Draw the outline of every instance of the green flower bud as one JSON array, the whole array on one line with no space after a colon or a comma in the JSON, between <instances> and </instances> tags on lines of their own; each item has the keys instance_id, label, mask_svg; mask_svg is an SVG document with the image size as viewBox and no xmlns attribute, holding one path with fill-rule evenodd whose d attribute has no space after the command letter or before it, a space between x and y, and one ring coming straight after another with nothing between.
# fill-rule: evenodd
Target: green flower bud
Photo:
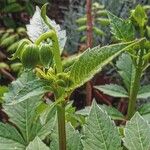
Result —
<instances>
[{"instance_id":1,"label":"green flower bud","mask_svg":"<svg viewBox=\"0 0 150 150\"><path fill-rule=\"evenodd\" d=\"M40 61L42 65L46 68L48 68L52 65L53 59L53 55L52 48L47 44L42 44L39 51Z\"/></svg>"},{"instance_id":2,"label":"green flower bud","mask_svg":"<svg viewBox=\"0 0 150 150\"><path fill-rule=\"evenodd\" d=\"M38 46L34 45L35 44L32 44L25 46L21 54L21 61L24 67L27 68L34 68L39 62L39 50Z\"/></svg>"}]
</instances>

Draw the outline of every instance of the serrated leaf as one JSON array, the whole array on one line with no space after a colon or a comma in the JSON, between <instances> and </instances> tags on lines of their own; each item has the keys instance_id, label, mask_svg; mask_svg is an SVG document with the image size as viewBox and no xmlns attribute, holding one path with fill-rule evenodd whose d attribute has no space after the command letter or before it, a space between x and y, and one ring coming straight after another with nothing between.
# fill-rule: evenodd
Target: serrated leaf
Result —
<instances>
[{"instance_id":1,"label":"serrated leaf","mask_svg":"<svg viewBox=\"0 0 150 150\"><path fill-rule=\"evenodd\" d=\"M128 97L128 93L127 92L122 86L115 84L107 84L105 85L95 86L95 88L101 91L105 94L115 97L126 97L124 98Z\"/></svg>"},{"instance_id":2,"label":"serrated leaf","mask_svg":"<svg viewBox=\"0 0 150 150\"><path fill-rule=\"evenodd\" d=\"M23 73L15 82L14 80L10 86L9 91L9 92L4 94L4 96L3 98L7 105L10 105L21 102L29 98L34 97L40 95L42 95L48 91L50 91L50 87L49 87L43 82L39 79L31 72L27 72Z\"/></svg>"},{"instance_id":3,"label":"serrated leaf","mask_svg":"<svg viewBox=\"0 0 150 150\"><path fill-rule=\"evenodd\" d=\"M131 120L127 122L125 129L125 138L123 138L124 144L128 149L129 150L149 150L150 148L150 141L149 143L150 135L150 127L147 121L144 120L141 115L137 112L131 119Z\"/></svg>"},{"instance_id":4,"label":"serrated leaf","mask_svg":"<svg viewBox=\"0 0 150 150\"><path fill-rule=\"evenodd\" d=\"M31 142L30 143L27 147L26 150L50 150L41 140L39 137L37 137Z\"/></svg>"},{"instance_id":5,"label":"serrated leaf","mask_svg":"<svg viewBox=\"0 0 150 150\"><path fill-rule=\"evenodd\" d=\"M123 53L119 58L117 62L116 61L116 65L119 71L118 71L123 80L123 82L127 90L130 91L131 85L132 87L132 82L135 76L135 67L132 62L131 56L129 54L125 53Z\"/></svg>"},{"instance_id":6,"label":"serrated leaf","mask_svg":"<svg viewBox=\"0 0 150 150\"><path fill-rule=\"evenodd\" d=\"M117 128L114 123L107 114L107 113L98 106L95 101L94 101L89 115L87 119L87 122L84 128L84 134L85 136L83 140L82 139L83 147L84 147L83 150L121 150L121 141Z\"/></svg>"},{"instance_id":7,"label":"serrated leaf","mask_svg":"<svg viewBox=\"0 0 150 150\"><path fill-rule=\"evenodd\" d=\"M68 123L66 126L67 142L67 150L83 150L81 142L81 137L78 131L75 130L72 125ZM50 149L53 150L57 150L59 149L58 136L58 131L57 126L54 131L51 136L52 136L52 141L50 145Z\"/></svg>"},{"instance_id":8,"label":"serrated leaf","mask_svg":"<svg viewBox=\"0 0 150 150\"><path fill-rule=\"evenodd\" d=\"M129 20L123 20L120 18L119 18L111 13L109 12L108 11L108 16L110 20L111 31L113 35L114 35L116 39L124 41L129 41L134 39L135 32L134 28L132 24Z\"/></svg>"},{"instance_id":9,"label":"serrated leaf","mask_svg":"<svg viewBox=\"0 0 150 150\"><path fill-rule=\"evenodd\" d=\"M140 98L145 99L149 97L150 97L150 85L143 85L145 86L141 86L139 92L138 90L138 94L137 97Z\"/></svg>"},{"instance_id":10,"label":"serrated leaf","mask_svg":"<svg viewBox=\"0 0 150 150\"><path fill-rule=\"evenodd\" d=\"M20 131L25 140L26 143L28 144L29 141L33 140L36 135L36 128L37 128L39 124L40 127L40 125L37 119L36 113L36 109L37 107L40 103L39 98L35 97L33 100L33 98L13 105L3 105L5 113L9 116L9 120L17 126L17 127Z\"/></svg>"},{"instance_id":11,"label":"serrated leaf","mask_svg":"<svg viewBox=\"0 0 150 150\"><path fill-rule=\"evenodd\" d=\"M2 150L6 149L8 150L16 147L17 150L22 150L24 148L24 144L25 144L24 140L21 135L16 129L16 128L8 124L0 123L0 149Z\"/></svg>"},{"instance_id":12,"label":"serrated leaf","mask_svg":"<svg viewBox=\"0 0 150 150\"><path fill-rule=\"evenodd\" d=\"M109 63L122 52L126 50L130 47L134 45L137 42L130 42L126 43L114 44L109 46L105 46L101 48L99 46L91 49L86 50L78 59L74 64L71 69L70 73L70 77L74 83L72 87L70 87L74 89L82 85L87 81L91 79L95 74L99 72L102 68L103 67Z\"/></svg>"},{"instance_id":13,"label":"serrated leaf","mask_svg":"<svg viewBox=\"0 0 150 150\"><path fill-rule=\"evenodd\" d=\"M122 113L120 112L114 107L109 106L105 105L98 105L101 109L105 110L109 116L110 116L112 120L124 120L124 117ZM76 111L76 114L79 114L84 116L88 116L90 112L91 108L91 106L88 106L83 109Z\"/></svg>"},{"instance_id":14,"label":"serrated leaf","mask_svg":"<svg viewBox=\"0 0 150 150\"><path fill-rule=\"evenodd\" d=\"M34 42L39 38L39 36L46 32L50 31L50 29L47 24L46 24L41 16L41 11L39 7L37 6L36 5L36 10L33 16L30 20L30 24L26 26L27 28L27 33L30 39ZM67 37L66 39L66 32L65 30L61 30L60 26L53 20L50 20L48 17L48 22L55 30L56 31L59 43L59 46L62 53L62 51L65 45Z\"/></svg>"}]
</instances>

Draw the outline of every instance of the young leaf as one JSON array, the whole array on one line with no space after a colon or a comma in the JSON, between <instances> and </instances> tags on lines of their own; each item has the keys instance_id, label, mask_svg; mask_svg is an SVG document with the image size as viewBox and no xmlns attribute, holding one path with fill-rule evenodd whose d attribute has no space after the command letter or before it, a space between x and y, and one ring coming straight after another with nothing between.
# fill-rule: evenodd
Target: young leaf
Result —
<instances>
[{"instance_id":1,"label":"young leaf","mask_svg":"<svg viewBox=\"0 0 150 150\"><path fill-rule=\"evenodd\" d=\"M31 142L30 143L27 147L26 150L50 150L41 140L39 137L37 137Z\"/></svg>"},{"instance_id":2,"label":"young leaf","mask_svg":"<svg viewBox=\"0 0 150 150\"><path fill-rule=\"evenodd\" d=\"M144 9L141 5L138 5L135 9L134 11L133 9L131 16L131 20L133 18L140 27L145 27L143 26L147 23L148 19Z\"/></svg>"},{"instance_id":3,"label":"young leaf","mask_svg":"<svg viewBox=\"0 0 150 150\"><path fill-rule=\"evenodd\" d=\"M146 103L138 109L138 111L142 116L146 114L150 114L150 103Z\"/></svg>"},{"instance_id":4,"label":"young leaf","mask_svg":"<svg viewBox=\"0 0 150 150\"><path fill-rule=\"evenodd\" d=\"M149 97L150 97L150 85L145 85L141 87L140 88L140 89L138 93L138 96L136 97L145 99Z\"/></svg>"},{"instance_id":5,"label":"young leaf","mask_svg":"<svg viewBox=\"0 0 150 150\"><path fill-rule=\"evenodd\" d=\"M50 86L49 89L46 84L40 80L31 72L27 72L23 73L16 81L13 81L9 89L9 92L4 94L4 96L3 98L7 105L9 105L21 102L28 99L29 98L41 95L50 90Z\"/></svg>"},{"instance_id":6,"label":"young leaf","mask_svg":"<svg viewBox=\"0 0 150 150\"><path fill-rule=\"evenodd\" d=\"M150 141L149 143L150 135L150 127L147 121L144 120L141 115L137 112L131 119L131 120L127 122L125 129L125 137L123 138L124 144L128 150L149 150L150 148Z\"/></svg>"},{"instance_id":7,"label":"young leaf","mask_svg":"<svg viewBox=\"0 0 150 150\"><path fill-rule=\"evenodd\" d=\"M82 85L87 81L89 80L97 73L106 65L110 62L122 52L126 50L130 47L134 45L136 43L137 45L139 41L137 42L134 41L134 42L123 43L110 45L111 46L105 46L101 48L100 47L96 47L91 49L86 50L78 59L74 64L71 69L70 73L70 77L74 83L72 87L71 88L73 89L78 87Z\"/></svg>"},{"instance_id":8,"label":"young leaf","mask_svg":"<svg viewBox=\"0 0 150 150\"><path fill-rule=\"evenodd\" d=\"M68 123L66 126L67 140L67 150L83 150L81 142L81 138L79 132L74 129L72 125ZM59 148L58 137L58 133L57 126L56 128L52 134L52 141L50 145L50 149L53 150L58 150Z\"/></svg>"},{"instance_id":9,"label":"young leaf","mask_svg":"<svg viewBox=\"0 0 150 150\"><path fill-rule=\"evenodd\" d=\"M118 71L123 80L125 86L128 91L129 91L132 85L132 80L134 79L135 73L135 67L132 62L131 56L129 54L125 53L123 53L119 58L117 62L116 61L116 65L119 71Z\"/></svg>"},{"instance_id":10,"label":"young leaf","mask_svg":"<svg viewBox=\"0 0 150 150\"><path fill-rule=\"evenodd\" d=\"M123 41L129 41L134 39L134 37L135 33L134 28L132 24L129 20L123 20L120 18L119 18L111 13L109 12L108 11L108 16L110 20L111 31L112 33L116 38L117 39Z\"/></svg>"},{"instance_id":11,"label":"young leaf","mask_svg":"<svg viewBox=\"0 0 150 150\"><path fill-rule=\"evenodd\" d=\"M107 113L98 106L94 100L92 107L89 115L87 119L87 123L84 128L84 132L85 136L82 141L84 149L85 150L101 150L99 149L106 150L121 150L121 140L119 136L119 134L117 128L116 128L114 123L107 114Z\"/></svg>"},{"instance_id":12,"label":"young leaf","mask_svg":"<svg viewBox=\"0 0 150 150\"><path fill-rule=\"evenodd\" d=\"M122 86L115 84L107 84L105 85L95 86L95 88L101 91L105 94L115 97L128 97L128 93L127 92Z\"/></svg>"},{"instance_id":13,"label":"young leaf","mask_svg":"<svg viewBox=\"0 0 150 150\"><path fill-rule=\"evenodd\" d=\"M36 5L36 10L33 16L30 21L30 24L26 26L27 28L27 33L30 39L34 42L39 38L39 36L46 32L50 31L51 30L48 26L44 21L41 15L42 12L41 11L39 7L37 6ZM53 20L51 20L47 17L48 22L55 30L56 31L59 43L59 46L62 53L62 51L65 45L67 37L66 39L66 32L65 30L61 30L60 26ZM44 12L46 8L45 5L43 10Z\"/></svg>"},{"instance_id":14,"label":"young leaf","mask_svg":"<svg viewBox=\"0 0 150 150\"><path fill-rule=\"evenodd\" d=\"M15 128L15 127L12 126L8 124L0 123L0 149L1 149L5 150L3 149L12 150L13 148L19 150L25 149L24 148L24 141L21 135Z\"/></svg>"}]
</instances>

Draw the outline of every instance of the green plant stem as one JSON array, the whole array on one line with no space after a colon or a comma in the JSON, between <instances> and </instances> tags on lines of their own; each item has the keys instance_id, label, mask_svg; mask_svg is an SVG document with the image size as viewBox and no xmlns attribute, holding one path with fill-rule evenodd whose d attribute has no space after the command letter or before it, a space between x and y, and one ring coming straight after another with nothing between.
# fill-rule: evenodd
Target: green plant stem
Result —
<instances>
[{"instance_id":1,"label":"green plant stem","mask_svg":"<svg viewBox=\"0 0 150 150\"><path fill-rule=\"evenodd\" d=\"M131 87L130 91L129 100L128 106L127 119L132 119L130 118L134 115L136 108L136 104L137 96L140 86L140 81L142 73L142 66L143 62L142 59L143 53L141 49L140 54L137 66L136 67L134 80Z\"/></svg>"},{"instance_id":2,"label":"green plant stem","mask_svg":"<svg viewBox=\"0 0 150 150\"><path fill-rule=\"evenodd\" d=\"M65 105L64 107L62 103L59 105L57 105L57 110L58 124L59 139L59 150L66 150L66 136L65 121Z\"/></svg>"}]
</instances>

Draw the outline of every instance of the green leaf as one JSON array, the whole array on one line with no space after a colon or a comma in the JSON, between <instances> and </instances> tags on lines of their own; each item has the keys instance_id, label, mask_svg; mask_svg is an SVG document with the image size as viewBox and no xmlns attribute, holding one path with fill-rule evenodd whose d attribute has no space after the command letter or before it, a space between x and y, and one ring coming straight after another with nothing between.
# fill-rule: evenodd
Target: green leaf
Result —
<instances>
[{"instance_id":1,"label":"green leaf","mask_svg":"<svg viewBox=\"0 0 150 150\"><path fill-rule=\"evenodd\" d=\"M30 143L27 147L26 150L50 150L41 140L39 137L37 137L31 142Z\"/></svg>"},{"instance_id":2,"label":"green leaf","mask_svg":"<svg viewBox=\"0 0 150 150\"><path fill-rule=\"evenodd\" d=\"M25 143L21 135L15 128L15 127L12 126L8 124L0 123L0 149L4 150L5 149L10 150L10 149L12 150L13 148L17 150L22 150L24 149L24 145Z\"/></svg>"},{"instance_id":3,"label":"green leaf","mask_svg":"<svg viewBox=\"0 0 150 150\"><path fill-rule=\"evenodd\" d=\"M48 26L44 21L41 15L41 11L39 7L37 5L36 10L33 16L30 20L30 24L26 26L27 28L27 33L30 39L34 42L39 38L39 36L46 32L50 31L51 30ZM62 53L62 51L65 45L67 37L66 39L66 32L65 30L61 30L60 26L53 20L50 20L46 15L49 24L55 29L58 39L59 43L59 46ZM45 11L46 7L44 7L43 11Z\"/></svg>"},{"instance_id":4,"label":"green leaf","mask_svg":"<svg viewBox=\"0 0 150 150\"><path fill-rule=\"evenodd\" d=\"M4 94L4 96L3 98L7 105L10 105L21 102L28 99L29 98L41 95L47 92L48 91L50 91L50 87L47 86L46 83L43 82L39 79L31 72L27 72L23 73L16 81L13 81L9 89L9 92Z\"/></svg>"},{"instance_id":5,"label":"green leaf","mask_svg":"<svg viewBox=\"0 0 150 150\"><path fill-rule=\"evenodd\" d=\"M7 6L3 8L5 9L2 9L2 12L9 13L18 12L23 10L23 7L18 3L12 3L8 5L5 5Z\"/></svg>"},{"instance_id":6,"label":"green leaf","mask_svg":"<svg viewBox=\"0 0 150 150\"><path fill-rule=\"evenodd\" d=\"M135 67L132 62L131 56L129 54L125 53L123 53L119 58L117 62L116 61L116 65L119 71L118 71L123 80L123 82L127 90L130 91L131 85L132 87L132 82L134 78L135 74Z\"/></svg>"},{"instance_id":7,"label":"green leaf","mask_svg":"<svg viewBox=\"0 0 150 150\"><path fill-rule=\"evenodd\" d=\"M73 89L78 87L82 85L89 80L97 73L106 65L110 62L122 52L126 50L130 47L134 45L135 43L138 44L138 42L134 42L136 41L132 42L124 43L109 45L111 46L105 46L101 48L99 46L91 49L86 50L78 59L74 64L71 69L70 74L70 78L71 78L73 82L74 80L74 84L71 88Z\"/></svg>"},{"instance_id":8,"label":"green leaf","mask_svg":"<svg viewBox=\"0 0 150 150\"><path fill-rule=\"evenodd\" d=\"M150 127L147 121L144 120L141 115L137 112L131 119L131 120L127 122L125 129L125 138L123 139L124 143L124 144L128 150L149 150L150 148L150 141L149 143L150 135Z\"/></svg>"},{"instance_id":9,"label":"green leaf","mask_svg":"<svg viewBox=\"0 0 150 150\"><path fill-rule=\"evenodd\" d=\"M137 97L140 98L145 99L149 97L150 97L150 85L143 85L145 86L141 86L139 92L138 90L138 94Z\"/></svg>"},{"instance_id":10,"label":"green leaf","mask_svg":"<svg viewBox=\"0 0 150 150\"><path fill-rule=\"evenodd\" d=\"M3 62L0 62L0 69L8 69L9 70L10 69L8 64Z\"/></svg>"},{"instance_id":11,"label":"green leaf","mask_svg":"<svg viewBox=\"0 0 150 150\"><path fill-rule=\"evenodd\" d=\"M8 88L5 86L0 86L0 103L4 100L2 98L4 93L8 91Z\"/></svg>"},{"instance_id":12,"label":"green leaf","mask_svg":"<svg viewBox=\"0 0 150 150\"><path fill-rule=\"evenodd\" d=\"M27 144L29 143L29 141L33 140L37 133L40 126L39 122L37 118L36 111L37 106L41 103L40 99L38 97L34 97L34 99L28 99L25 101L12 105L3 105L5 113L9 116L9 120L16 125L18 129L19 129Z\"/></svg>"},{"instance_id":13,"label":"green leaf","mask_svg":"<svg viewBox=\"0 0 150 150\"><path fill-rule=\"evenodd\" d=\"M117 128L114 123L107 114L107 113L98 106L95 101L94 101L89 115L87 119L87 122L84 128L84 134L85 136L82 141L83 143L84 150L121 150L121 141Z\"/></svg>"},{"instance_id":14,"label":"green leaf","mask_svg":"<svg viewBox=\"0 0 150 150\"><path fill-rule=\"evenodd\" d=\"M138 111L142 116L146 114L150 114L150 103L146 103L142 105L138 110Z\"/></svg>"},{"instance_id":15,"label":"green leaf","mask_svg":"<svg viewBox=\"0 0 150 150\"><path fill-rule=\"evenodd\" d=\"M108 16L110 20L111 31L113 35L114 35L116 39L123 41L128 41L133 40L135 35L135 31L133 26L131 22L128 20L123 20L120 18L119 18L111 13L109 12L108 11Z\"/></svg>"},{"instance_id":16,"label":"green leaf","mask_svg":"<svg viewBox=\"0 0 150 150\"><path fill-rule=\"evenodd\" d=\"M127 92L122 86L115 84L107 84L105 85L95 86L95 88L101 91L105 94L115 97L126 97L124 98L128 97L128 93Z\"/></svg>"},{"instance_id":17,"label":"green leaf","mask_svg":"<svg viewBox=\"0 0 150 150\"><path fill-rule=\"evenodd\" d=\"M79 133L78 131L74 129L72 125L68 123L66 126L67 140L67 150L83 150L81 142L81 138ZM57 126L56 128L52 134L51 136L52 138L52 142L50 144L50 149L53 150L57 150L59 149L58 136L58 131Z\"/></svg>"},{"instance_id":18,"label":"green leaf","mask_svg":"<svg viewBox=\"0 0 150 150\"><path fill-rule=\"evenodd\" d=\"M104 105L98 105L101 109L105 110L109 116L110 116L112 120L124 120L124 117L122 113L118 111L115 107ZM77 113L75 114L79 114L84 116L88 116L90 112L91 108L91 106L89 106L85 107L85 108L75 112Z\"/></svg>"},{"instance_id":19,"label":"green leaf","mask_svg":"<svg viewBox=\"0 0 150 150\"><path fill-rule=\"evenodd\" d=\"M135 8L136 9L132 11L131 16L131 20L133 17L134 21L139 25L137 26L143 27L145 27L143 26L147 23L148 19L148 18L144 9L141 5L139 5Z\"/></svg>"}]
</instances>

